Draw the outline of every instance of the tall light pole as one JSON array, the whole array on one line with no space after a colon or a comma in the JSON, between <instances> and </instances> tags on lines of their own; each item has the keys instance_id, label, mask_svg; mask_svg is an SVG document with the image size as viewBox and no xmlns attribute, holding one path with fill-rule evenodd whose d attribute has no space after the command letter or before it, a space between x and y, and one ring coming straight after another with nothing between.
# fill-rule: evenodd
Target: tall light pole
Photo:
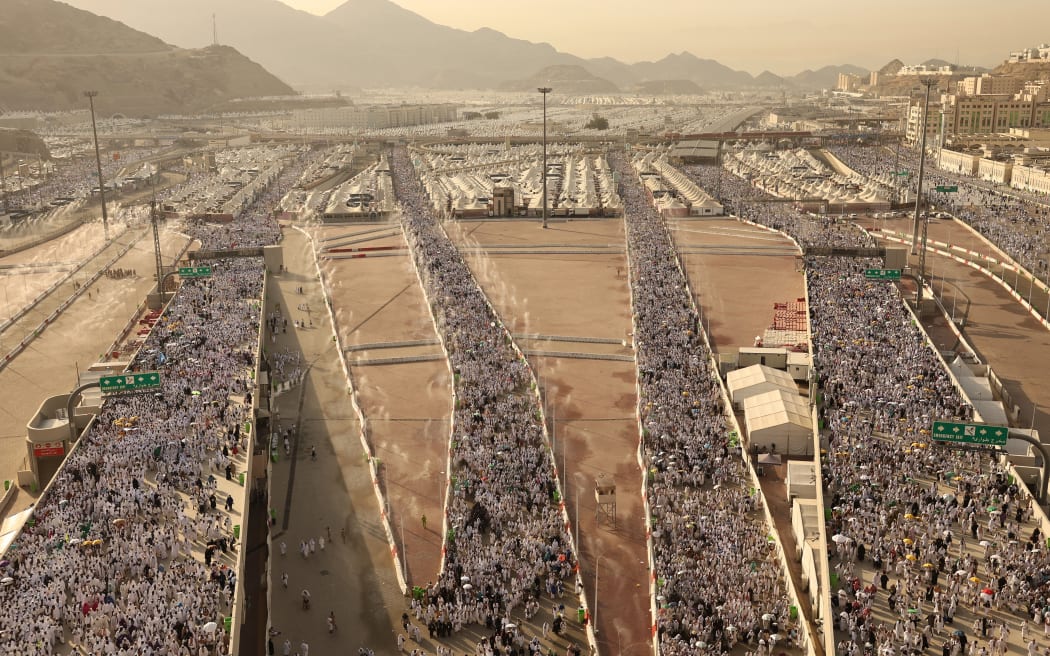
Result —
<instances>
[{"instance_id":1,"label":"tall light pole","mask_svg":"<svg viewBox=\"0 0 1050 656\"><path fill-rule=\"evenodd\" d=\"M938 80L933 78L925 78L920 81L926 88L924 107L921 124L921 135L920 158L917 195L915 204L913 228L912 254L915 254L919 238L919 228L920 214L923 196L922 190L926 152L927 126L930 94L932 87L938 84ZM925 282L925 260L928 225L928 216L923 224L921 249L919 253L919 276L916 295L916 311L921 313L921 304L923 293L923 286Z\"/></svg>"},{"instance_id":2,"label":"tall light pole","mask_svg":"<svg viewBox=\"0 0 1050 656\"><path fill-rule=\"evenodd\" d=\"M6 177L4 173L3 162L3 152L0 150L0 194L2 194L3 210L5 213L9 213L9 203L6 182Z\"/></svg>"},{"instance_id":3,"label":"tall light pole","mask_svg":"<svg viewBox=\"0 0 1050 656\"><path fill-rule=\"evenodd\" d=\"M104 237L108 242L109 236L107 210L105 200L104 189L105 183L102 172L101 162L93 102L94 97L98 95L98 91L84 91L83 95L89 99L89 102L94 140L99 188L100 199L102 211L102 219L104 231Z\"/></svg>"},{"instance_id":4,"label":"tall light pole","mask_svg":"<svg viewBox=\"0 0 1050 656\"><path fill-rule=\"evenodd\" d=\"M543 204L542 215L542 226L544 229L548 228L548 203L547 180L547 131L546 108L546 97L553 89L549 87L541 87L537 90L542 94L543 102L543 161L542 182L543 196L542 200Z\"/></svg>"}]
</instances>

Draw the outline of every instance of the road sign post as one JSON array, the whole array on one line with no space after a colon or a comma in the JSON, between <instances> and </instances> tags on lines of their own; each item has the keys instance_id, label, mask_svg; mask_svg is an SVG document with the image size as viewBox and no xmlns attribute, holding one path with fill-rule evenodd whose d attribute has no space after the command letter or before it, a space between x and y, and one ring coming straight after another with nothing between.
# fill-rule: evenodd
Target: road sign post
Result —
<instances>
[{"instance_id":1,"label":"road sign post","mask_svg":"<svg viewBox=\"0 0 1050 656\"><path fill-rule=\"evenodd\" d=\"M1004 446L1009 436L1009 428L1004 426L943 421L936 421L932 423L931 440L966 444L996 446Z\"/></svg>"},{"instance_id":2,"label":"road sign post","mask_svg":"<svg viewBox=\"0 0 1050 656\"><path fill-rule=\"evenodd\" d=\"M901 279L901 269L866 269L864 273L865 277L870 280L875 280L898 281Z\"/></svg>"},{"instance_id":3,"label":"road sign post","mask_svg":"<svg viewBox=\"0 0 1050 656\"><path fill-rule=\"evenodd\" d=\"M178 267L178 275L183 278L191 278L208 277L212 275L212 268L209 266L202 266L198 267Z\"/></svg>"},{"instance_id":4,"label":"road sign post","mask_svg":"<svg viewBox=\"0 0 1050 656\"><path fill-rule=\"evenodd\" d=\"M104 376L99 379L100 389L104 394L126 392L149 391L160 388L161 383L160 373L155 371L149 372L139 372L110 376Z\"/></svg>"}]
</instances>

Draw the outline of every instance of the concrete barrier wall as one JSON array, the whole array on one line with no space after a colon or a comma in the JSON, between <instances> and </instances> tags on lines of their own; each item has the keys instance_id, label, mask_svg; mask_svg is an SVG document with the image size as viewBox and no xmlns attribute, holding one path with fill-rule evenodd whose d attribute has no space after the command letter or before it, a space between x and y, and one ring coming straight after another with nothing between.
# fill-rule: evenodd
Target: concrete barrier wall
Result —
<instances>
[{"instance_id":1,"label":"concrete barrier wall","mask_svg":"<svg viewBox=\"0 0 1050 656\"><path fill-rule=\"evenodd\" d=\"M244 483L235 501L243 510L241 522L240 546L237 559L238 584L235 589L231 610L230 654L240 654L240 641L247 614L245 584L245 570L248 551L246 544L251 508L250 497L254 482L251 476L251 461L258 436L256 420L259 399L254 387L250 387L253 392L253 401L248 409L247 432L244 449L245 460L243 473ZM263 348L266 330L265 313L269 272L264 269L262 292L259 302L259 327L255 349L255 366L252 372L252 381L258 380L261 369ZM272 544L271 531L267 530L267 552L272 554ZM268 558L266 566L267 581L272 580L269 569L272 559ZM268 607L270 602L271 586L267 585Z\"/></svg>"}]
</instances>

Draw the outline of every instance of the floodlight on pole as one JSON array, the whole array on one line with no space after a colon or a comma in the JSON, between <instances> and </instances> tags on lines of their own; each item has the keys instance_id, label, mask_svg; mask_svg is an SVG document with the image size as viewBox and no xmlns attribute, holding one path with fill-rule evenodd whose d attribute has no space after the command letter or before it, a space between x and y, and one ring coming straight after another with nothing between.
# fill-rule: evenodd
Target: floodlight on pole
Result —
<instances>
[{"instance_id":1,"label":"floodlight on pole","mask_svg":"<svg viewBox=\"0 0 1050 656\"><path fill-rule=\"evenodd\" d=\"M3 209L6 215L10 210L9 204L6 181L3 165L3 152L0 150L0 195L2 195Z\"/></svg>"},{"instance_id":2,"label":"floodlight on pole","mask_svg":"<svg viewBox=\"0 0 1050 656\"><path fill-rule=\"evenodd\" d=\"M543 205L542 212L542 226L544 229L548 228L548 203L547 180L547 129L546 106L546 97L553 89L549 87L541 87L537 90L542 94L543 102L543 140L542 195L542 201Z\"/></svg>"},{"instance_id":3,"label":"floodlight on pole","mask_svg":"<svg viewBox=\"0 0 1050 656\"><path fill-rule=\"evenodd\" d=\"M934 78L925 78L920 81L926 88L924 107L921 126L921 135L920 158L917 193L914 214L912 248L912 254L915 254L919 239L919 225L923 195L922 191L926 151L928 111L931 89L938 84L938 80ZM928 216L922 227L921 249L919 253L919 275L916 296L916 311L921 313L921 303L923 295L923 286L925 282L925 262L928 228Z\"/></svg>"},{"instance_id":4,"label":"floodlight on pole","mask_svg":"<svg viewBox=\"0 0 1050 656\"><path fill-rule=\"evenodd\" d=\"M91 117L97 168L99 192L102 211L102 219L104 231L104 237L108 242L109 236L107 210L105 201L104 188L105 184L102 172L101 162L94 108L93 99L98 95L98 91L84 91L83 95L89 99L90 112Z\"/></svg>"}]
</instances>

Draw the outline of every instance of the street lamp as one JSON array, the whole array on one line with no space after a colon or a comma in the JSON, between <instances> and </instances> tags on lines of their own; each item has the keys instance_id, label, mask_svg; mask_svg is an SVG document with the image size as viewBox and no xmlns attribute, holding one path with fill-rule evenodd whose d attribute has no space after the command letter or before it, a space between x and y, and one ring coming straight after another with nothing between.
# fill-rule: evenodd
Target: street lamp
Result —
<instances>
[{"instance_id":1,"label":"street lamp","mask_svg":"<svg viewBox=\"0 0 1050 656\"><path fill-rule=\"evenodd\" d=\"M537 90L542 94L543 102L543 159L542 182L543 207L542 212L542 226L544 229L548 228L548 203L547 180L547 133L546 110L546 100L547 94L551 92L553 88L547 87L541 87Z\"/></svg>"},{"instance_id":2,"label":"street lamp","mask_svg":"<svg viewBox=\"0 0 1050 656\"><path fill-rule=\"evenodd\" d=\"M104 179L102 173L101 161L98 140L93 101L94 97L98 96L98 91L84 91L83 95L89 99L89 102L94 140L99 188L100 199L102 210L102 219L104 231L104 237L108 242L109 236L107 210L106 206L104 191Z\"/></svg>"},{"instance_id":3,"label":"street lamp","mask_svg":"<svg viewBox=\"0 0 1050 656\"><path fill-rule=\"evenodd\" d=\"M919 223L923 195L922 190L926 152L927 127L930 93L932 88L938 84L938 80L933 78L925 78L920 81L926 88L924 107L921 125L920 161L918 179L918 186L914 212L912 254L915 254L919 238ZM925 261L928 224L928 216L923 223L921 251L919 253L919 276L916 295L916 310L921 313L921 304L923 293L923 286L925 282Z\"/></svg>"},{"instance_id":4,"label":"street lamp","mask_svg":"<svg viewBox=\"0 0 1050 656\"><path fill-rule=\"evenodd\" d=\"M0 150L0 196L2 194L3 210L5 214L9 212L9 203L6 182L3 165L3 152Z\"/></svg>"}]
</instances>

